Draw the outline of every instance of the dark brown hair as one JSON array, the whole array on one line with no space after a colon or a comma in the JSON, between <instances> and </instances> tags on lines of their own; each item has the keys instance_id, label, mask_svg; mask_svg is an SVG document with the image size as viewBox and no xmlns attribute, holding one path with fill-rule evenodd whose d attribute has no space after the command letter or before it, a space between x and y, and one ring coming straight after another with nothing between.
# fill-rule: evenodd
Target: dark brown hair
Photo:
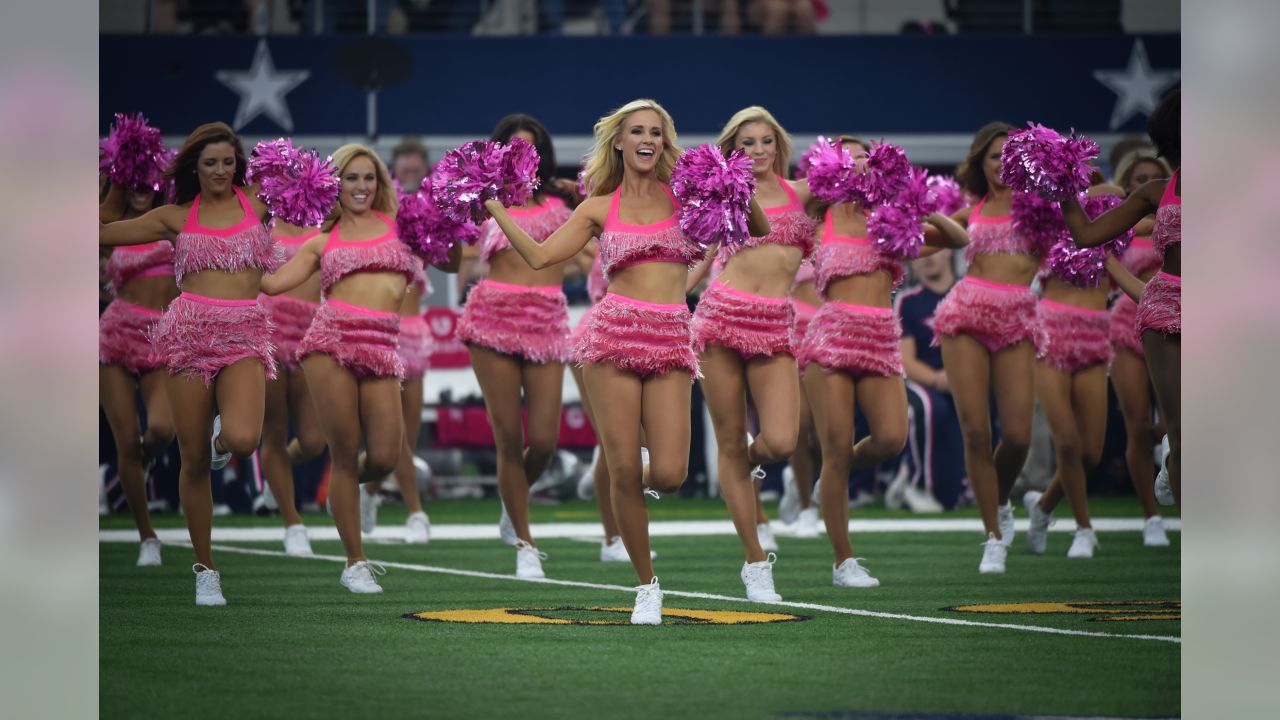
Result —
<instances>
[{"instance_id":1,"label":"dark brown hair","mask_svg":"<svg viewBox=\"0 0 1280 720\"><path fill-rule=\"evenodd\" d=\"M1012 125L1001 121L993 121L983 126L976 134L966 157L957 168L956 176L962 188L980 198L985 196L990 190L983 168L984 157L991 142L1000 136L1007 136L1014 129Z\"/></svg>"},{"instance_id":2,"label":"dark brown hair","mask_svg":"<svg viewBox=\"0 0 1280 720\"><path fill-rule=\"evenodd\" d=\"M416 138L405 138L392 149L391 158L391 164L394 164L399 157L405 155L419 155L423 160L425 165L430 166L430 160L428 148L422 142Z\"/></svg>"},{"instance_id":3,"label":"dark brown hair","mask_svg":"<svg viewBox=\"0 0 1280 720\"><path fill-rule=\"evenodd\" d=\"M1180 168L1180 132L1181 126L1180 103L1180 87L1167 95L1150 115L1147 122L1147 132L1156 147L1158 155L1166 159L1173 168Z\"/></svg>"},{"instance_id":4,"label":"dark brown hair","mask_svg":"<svg viewBox=\"0 0 1280 720\"><path fill-rule=\"evenodd\" d=\"M540 180L540 185L537 191L538 195L554 195L572 204L574 197L555 186L555 174L557 167L552 139L546 128L535 118L529 115L516 113L505 116L497 124L489 139L506 144L517 133L523 130L529 132L534 138L533 144L539 156L539 164L537 174Z\"/></svg>"},{"instance_id":5,"label":"dark brown hair","mask_svg":"<svg viewBox=\"0 0 1280 720\"><path fill-rule=\"evenodd\" d=\"M232 181L233 185L243 187L245 183L246 159L241 140L231 127L221 122L213 122L199 126L189 135L164 175L164 180L173 182L174 192L174 204L183 204L192 201L200 191L199 179L196 172L196 167L200 154L207 145L224 142L232 145L236 160L236 167Z\"/></svg>"}]
</instances>

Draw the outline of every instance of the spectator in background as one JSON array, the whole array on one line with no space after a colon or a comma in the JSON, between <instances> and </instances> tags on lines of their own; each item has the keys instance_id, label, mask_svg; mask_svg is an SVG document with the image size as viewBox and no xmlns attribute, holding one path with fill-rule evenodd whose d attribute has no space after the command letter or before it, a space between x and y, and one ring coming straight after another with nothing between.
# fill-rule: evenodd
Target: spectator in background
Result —
<instances>
[{"instance_id":1,"label":"spectator in background","mask_svg":"<svg viewBox=\"0 0 1280 720\"><path fill-rule=\"evenodd\" d=\"M749 0L747 11L748 22L753 26L759 27L763 35L782 35L786 34L809 35L815 34L815 9L813 0Z\"/></svg>"},{"instance_id":2,"label":"spectator in background","mask_svg":"<svg viewBox=\"0 0 1280 720\"><path fill-rule=\"evenodd\" d=\"M741 31L741 21L739 5L739 0L707 0L704 4L704 8L709 11L718 11L718 26L720 34L727 35L738 35ZM666 35L671 34L672 0L648 0L649 24L649 35Z\"/></svg>"},{"instance_id":3,"label":"spectator in background","mask_svg":"<svg viewBox=\"0 0 1280 720\"><path fill-rule=\"evenodd\" d=\"M407 137L392 149L390 168L393 179L400 185L402 191L406 193L412 193L417 191L423 180L429 173L429 153L427 147L417 138Z\"/></svg>"},{"instance_id":4,"label":"spectator in background","mask_svg":"<svg viewBox=\"0 0 1280 720\"><path fill-rule=\"evenodd\" d=\"M1118 178L1118 168L1121 160L1127 155L1137 150L1145 150L1154 155L1155 151L1148 138L1134 135L1123 138L1113 145L1108 156L1108 163L1114 177ZM1124 187L1124 183L1116 182L1119 186Z\"/></svg>"},{"instance_id":5,"label":"spectator in background","mask_svg":"<svg viewBox=\"0 0 1280 720\"><path fill-rule=\"evenodd\" d=\"M918 284L901 292L894 301L903 327L902 344L903 362L907 377L906 386L911 415L906 453L911 474L907 490L906 504L914 510L934 509L931 504L953 509L960 503L967 486L962 437L955 406L939 348L930 345L933 338L932 321L935 308L956 282L951 250L943 250L910 262L910 271Z\"/></svg>"}]
</instances>

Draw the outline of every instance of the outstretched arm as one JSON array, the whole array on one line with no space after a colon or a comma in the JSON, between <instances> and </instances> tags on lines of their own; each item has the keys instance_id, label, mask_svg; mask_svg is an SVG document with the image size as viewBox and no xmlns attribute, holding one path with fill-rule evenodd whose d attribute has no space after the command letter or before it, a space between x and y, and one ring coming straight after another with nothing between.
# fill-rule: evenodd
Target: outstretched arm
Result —
<instances>
[{"instance_id":1,"label":"outstretched arm","mask_svg":"<svg viewBox=\"0 0 1280 720\"><path fill-rule=\"evenodd\" d=\"M305 282L320 266L321 255L328 238L327 234L321 233L306 241L294 256L276 272L263 275L260 286L261 292L268 295L276 295L291 290Z\"/></svg>"},{"instance_id":2,"label":"outstretched arm","mask_svg":"<svg viewBox=\"0 0 1280 720\"><path fill-rule=\"evenodd\" d=\"M599 235L601 223L595 219L601 198L592 198L580 204L567 221L540 244L536 242L514 221L500 202L491 199L485 202L485 206L514 248L532 269L540 270L572 258L595 236Z\"/></svg>"},{"instance_id":3,"label":"outstretched arm","mask_svg":"<svg viewBox=\"0 0 1280 720\"><path fill-rule=\"evenodd\" d=\"M446 273L453 274L457 274L462 264L463 247L462 243L455 243L453 247L449 250L449 255L446 261L442 263L432 263L432 266Z\"/></svg>"},{"instance_id":4,"label":"outstretched arm","mask_svg":"<svg viewBox=\"0 0 1280 720\"><path fill-rule=\"evenodd\" d=\"M100 223L110 223L120 220L126 211L127 197L123 187L118 184L112 184L106 196L100 204Z\"/></svg>"},{"instance_id":5,"label":"outstretched arm","mask_svg":"<svg viewBox=\"0 0 1280 720\"><path fill-rule=\"evenodd\" d=\"M1147 215L1155 211L1166 182L1162 179L1150 181L1133 192L1120 204L1093 220L1089 219L1075 198L1069 198L1061 202L1062 215L1076 245L1080 247L1094 247L1115 238L1136 225Z\"/></svg>"},{"instance_id":6,"label":"outstretched arm","mask_svg":"<svg viewBox=\"0 0 1280 720\"><path fill-rule=\"evenodd\" d=\"M936 212L930 214L925 221L925 244L932 247L943 248L960 248L966 246L969 242L969 236L965 228L951 218Z\"/></svg>"},{"instance_id":7,"label":"outstretched arm","mask_svg":"<svg viewBox=\"0 0 1280 720\"><path fill-rule=\"evenodd\" d=\"M137 218L104 224L100 224L100 246L136 245L163 240L173 241L180 231L185 220L185 211L182 207L174 205L167 205L154 209Z\"/></svg>"}]
</instances>

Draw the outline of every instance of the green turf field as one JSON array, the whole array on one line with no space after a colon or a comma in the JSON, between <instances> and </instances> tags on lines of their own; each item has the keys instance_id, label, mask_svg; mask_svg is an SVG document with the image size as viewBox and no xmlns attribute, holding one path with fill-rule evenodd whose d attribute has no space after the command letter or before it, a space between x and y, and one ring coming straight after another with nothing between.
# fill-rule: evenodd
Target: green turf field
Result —
<instances>
[{"instance_id":1,"label":"green turf field","mask_svg":"<svg viewBox=\"0 0 1280 720\"><path fill-rule=\"evenodd\" d=\"M195 608L190 549L167 544L163 568L135 568L135 544L100 544L100 707L102 717L644 717L648 718L885 717L890 713L1166 717L1180 714L1180 644L1175 605L1115 605L1135 601L1179 600L1179 532L1168 549L1143 548L1139 533L1101 533L1099 557L1087 562L1065 559L1070 534L1053 533L1045 557L1026 556L1020 535L1003 577L978 576L979 539L975 533L870 533L854 538L855 549L883 585L870 591L832 588L828 542L781 537L774 580L784 599L807 607L739 602L741 549L734 536L659 537L654 542L668 613L679 609L791 614L801 621L718 626L670 617L662 627L584 624L628 619L626 613L565 608L630 608L635 578L629 566L600 564L597 545L568 539L542 540L548 578L604 586L588 587L514 580L514 552L497 541L436 541L427 546L368 544L368 557L390 563L380 596L353 596L338 584L339 561L278 557L279 543L236 543L233 547L267 555L217 551L228 607ZM415 613L516 608L563 624L478 624L409 619ZM492 522L497 503L470 501L428 505L433 523ZM653 520L725 517L716 501L653 502ZM1091 602L1094 613L1031 613L1028 605L994 613L957 612L956 605ZM569 503L534 510L534 522L591 520L589 503ZM1132 502L1095 503L1095 516L1132 515ZM215 519L215 527L279 521L239 517ZM340 556L338 542L314 542L318 555ZM103 518L102 528L131 528L128 517ZM854 512L856 518L906 515L881 510ZM398 522L404 515L385 507L380 522ZM180 517L158 516L157 525L181 525ZM972 625L924 622L932 617L959 620ZM1085 635L1031 632L1047 627ZM729 597L685 597L677 591ZM850 615L848 610L900 616Z\"/></svg>"}]
</instances>

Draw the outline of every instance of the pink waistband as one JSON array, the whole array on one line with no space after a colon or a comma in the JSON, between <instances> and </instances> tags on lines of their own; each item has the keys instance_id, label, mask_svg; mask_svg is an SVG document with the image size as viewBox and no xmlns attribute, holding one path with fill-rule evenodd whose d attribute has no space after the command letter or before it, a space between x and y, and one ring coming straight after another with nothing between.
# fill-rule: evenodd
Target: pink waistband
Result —
<instances>
[{"instance_id":1,"label":"pink waistband","mask_svg":"<svg viewBox=\"0 0 1280 720\"><path fill-rule=\"evenodd\" d=\"M326 299L325 303L332 305L339 308L367 316L388 319L399 319L399 312L389 311L380 311L332 299Z\"/></svg>"},{"instance_id":2,"label":"pink waistband","mask_svg":"<svg viewBox=\"0 0 1280 720\"><path fill-rule=\"evenodd\" d=\"M277 300L302 304L315 308L318 308L322 303L305 299L298 298L285 294L273 295L260 294L258 300L265 304Z\"/></svg>"},{"instance_id":3,"label":"pink waistband","mask_svg":"<svg viewBox=\"0 0 1280 720\"><path fill-rule=\"evenodd\" d=\"M522 286L493 280L485 278L482 283L495 289L512 292L519 292L532 291L549 294L558 294L562 293L562 287L558 285L548 286Z\"/></svg>"},{"instance_id":4,"label":"pink waistband","mask_svg":"<svg viewBox=\"0 0 1280 720\"><path fill-rule=\"evenodd\" d=\"M1178 275L1174 275L1166 272L1166 271L1161 270L1157 272L1157 276L1160 276L1167 281L1181 286L1181 277Z\"/></svg>"},{"instance_id":5,"label":"pink waistband","mask_svg":"<svg viewBox=\"0 0 1280 720\"><path fill-rule=\"evenodd\" d=\"M967 275L962 278L961 282L967 282L992 289L1009 292L1021 292L1030 293L1030 287L1026 286L995 282Z\"/></svg>"},{"instance_id":6,"label":"pink waistband","mask_svg":"<svg viewBox=\"0 0 1280 720\"><path fill-rule=\"evenodd\" d=\"M811 305L800 300L792 298L792 302L797 310L803 310L811 314L817 312L819 308L817 306Z\"/></svg>"},{"instance_id":7,"label":"pink waistband","mask_svg":"<svg viewBox=\"0 0 1280 720\"><path fill-rule=\"evenodd\" d=\"M253 306L258 304L258 299L226 299L212 298L184 291L180 293L180 297L197 302L216 306L237 307Z\"/></svg>"},{"instance_id":8,"label":"pink waistband","mask_svg":"<svg viewBox=\"0 0 1280 720\"><path fill-rule=\"evenodd\" d=\"M734 288L723 283L718 280L711 282L712 287L726 293L747 301L755 303L776 304L784 304L788 302L789 298L785 297L777 297L763 296L750 293Z\"/></svg>"},{"instance_id":9,"label":"pink waistband","mask_svg":"<svg viewBox=\"0 0 1280 720\"><path fill-rule=\"evenodd\" d=\"M162 317L163 311L136 304L122 299L118 299L112 300L113 304L117 303L129 307L132 311L156 317Z\"/></svg>"},{"instance_id":10,"label":"pink waistband","mask_svg":"<svg viewBox=\"0 0 1280 720\"><path fill-rule=\"evenodd\" d=\"M1094 310L1071 305L1065 304L1042 298L1039 302L1045 306L1058 310L1091 317L1109 317L1108 310Z\"/></svg>"},{"instance_id":11,"label":"pink waistband","mask_svg":"<svg viewBox=\"0 0 1280 720\"><path fill-rule=\"evenodd\" d=\"M828 300L826 304L830 304L856 312L866 314L882 315L889 316L893 314L893 309L890 307L882 307L868 306L848 303L832 300Z\"/></svg>"},{"instance_id":12,"label":"pink waistband","mask_svg":"<svg viewBox=\"0 0 1280 720\"><path fill-rule=\"evenodd\" d=\"M667 304L655 303L617 294L612 292L608 292L605 298L612 298L618 301L636 306L666 311L679 310L683 310L687 311L687 305L681 304Z\"/></svg>"},{"instance_id":13,"label":"pink waistband","mask_svg":"<svg viewBox=\"0 0 1280 720\"><path fill-rule=\"evenodd\" d=\"M153 267L145 270L134 275L133 278L152 277L174 277L175 274L171 264L170 265Z\"/></svg>"}]
</instances>

